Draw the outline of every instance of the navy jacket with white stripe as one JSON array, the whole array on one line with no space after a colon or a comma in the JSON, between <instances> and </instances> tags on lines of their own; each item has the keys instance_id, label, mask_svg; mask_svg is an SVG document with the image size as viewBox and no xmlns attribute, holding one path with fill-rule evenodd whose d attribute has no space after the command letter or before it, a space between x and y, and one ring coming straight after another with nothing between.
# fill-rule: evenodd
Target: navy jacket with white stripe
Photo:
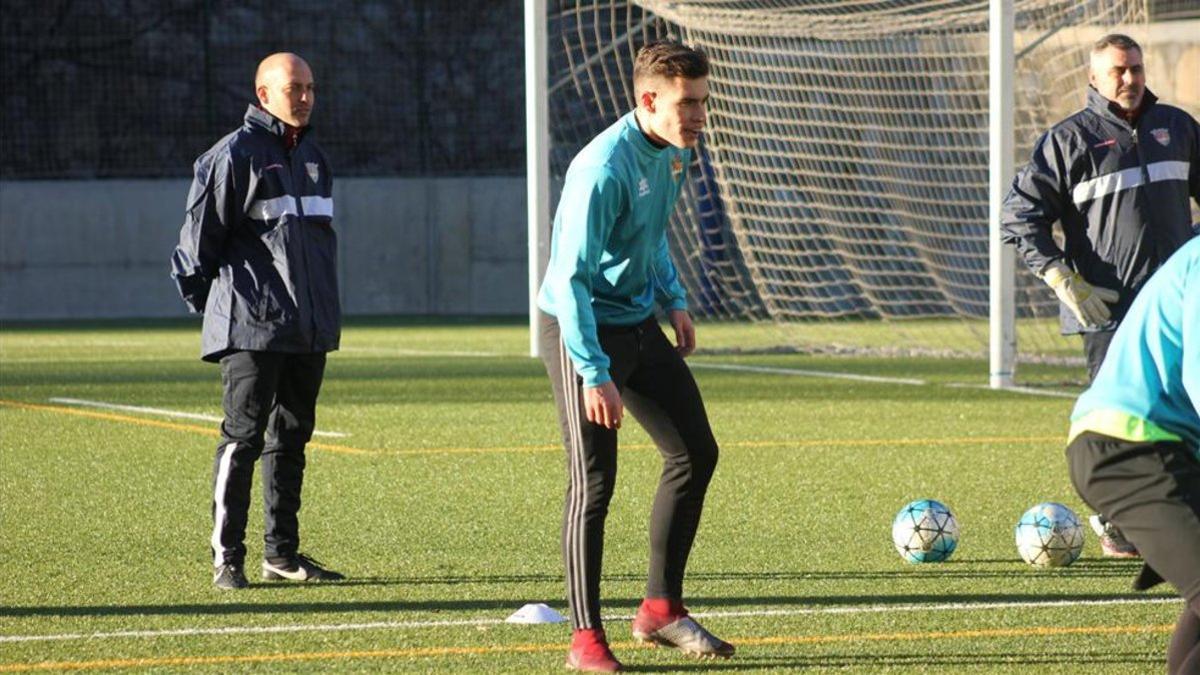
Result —
<instances>
[{"instance_id":1,"label":"navy jacket with white stripe","mask_svg":"<svg viewBox=\"0 0 1200 675\"><path fill-rule=\"evenodd\" d=\"M1069 308L1061 307L1060 316L1063 334L1112 329L1124 315L1143 282L1193 235L1189 195L1200 204L1200 127L1192 117L1180 109L1160 103L1148 89L1143 96L1143 111L1132 128L1103 95L1089 86L1086 107L1054 126L1037 141L1030 163L1018 173L1002 206L1001 225L1003 241L1014 244L1030 269L1039 275L1053 260L1062 260L1091 284L1120 291L1121 299L1111 307L1113 318L1109 324L1092 330L1081 326ZM1051 227L1061 221L1064 241L1062 248L1054 240Z\"/></svg>"},{"instance_id":2,"label":"navy jacket with white stripe","mask_svg":"<svg viewBox=\"0 0 1200 675\"><path fill-rule=\"evenodd\" d=\"M304 128L294 149L287 151L284 142L285 124L253 104L246 112L243 126L219 141L196 161L180 241L172 257L172 276L192 312L203 312L202 359L215 362L231 351L242 350L299 353L329 352L339 347L341 320L336 264L337 239L333 227L332 176L325 156Z\"/></svg>"}]
</instances>

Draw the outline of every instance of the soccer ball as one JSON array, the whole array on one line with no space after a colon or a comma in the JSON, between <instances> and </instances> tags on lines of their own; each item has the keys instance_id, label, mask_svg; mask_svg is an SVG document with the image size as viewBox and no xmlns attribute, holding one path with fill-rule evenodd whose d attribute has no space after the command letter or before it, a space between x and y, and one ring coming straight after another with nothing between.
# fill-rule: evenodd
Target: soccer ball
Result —
<instances>
[{"instance_id":1,"label":"soccer ball","mask_svg":"<svg viewBox=\"0 0 1200 675\"><path fill-rule=\"evenodd\" d=\"M957 547L959 530L956 520L949 509L943 504L934 500L922 499L911 502L902 508L894 519L892 527L892 540L902 558L910 563L939 562L948 559Z\"/></svg>"},{"instance_id":2,"label":"soccer ball","mask_svg":"<svg viewBox=\"0 0 1200 675\"><path fill-rule=\"evenodd\" d=\"M1015 529L1016 545L1023 560L1029 564L1041 567L1058 567L1070 565L1081 555L1084 541L1084 530L1076 514L1069 508L1059 503L1047 502L1035 505L1024 513Z\"/></svg>"}]
</instances>

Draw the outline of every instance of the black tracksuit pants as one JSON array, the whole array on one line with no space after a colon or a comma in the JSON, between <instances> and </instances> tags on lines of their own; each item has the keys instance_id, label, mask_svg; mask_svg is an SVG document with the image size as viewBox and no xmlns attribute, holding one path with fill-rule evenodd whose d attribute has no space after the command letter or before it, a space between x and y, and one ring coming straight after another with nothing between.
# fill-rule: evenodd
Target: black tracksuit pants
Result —
<instances>
[{"instance_id":1,"label":"black tracksuit pants","mask_svg":"<svg viewBox=\"0 0 1200 675\"><path fill-rule=\"evenodd\" d=\"M1078 492L1087 504L1110 517L1129 541L1137 547L1145 562L1133 585L1136 590L1145 590L1164 580L1170 582L1188 603L1179 619L1168 650L1168 673L1200 673L1200 462L1187 443L1167 441L1127 441L1092 432L1083 432L1068 445L1067 456L1071 479Z\"/></svg>"},{"instance_id":2,"label":"black tracksuit pants","mask_svg":"<svg viewBox=\"0 0 1200 675\"><path fill-rule=\"evenodd\" d=\"M650 518L650 555L646 597L681 600L684 570L698 528L705 495L718 458L718 451L697 386L688 368L652 317L632 327L600 326L597 331L602 349L611 361L610 374L626 408L648 432L662 455L663 467ZM617 465L617 431L587 421L583 403L581 378L576 374L561 340L558 322L543 313L540 350L552 384L567 456L568 480L562 537L568 599L573 628L601 628L599 593L605 519L615 484Z\"/></svg>"},{"instance_id":3,"label":"black tracksuit pants","mask_svg":"<svg viewBox=\"0 0 1200 675\"><path fill-rule=\"evenodd\" d=\"M1088 383L1093 382L1106 355L1115 334L1115 330L1081 333L1083 341L1088 375Z\"/></svg>"},{"instance_id":4,"label":"black tracksuit pants","mask_svg":"<svg viewBox=\"0 0 1200 675\"><path fill-rule=\"evenodd\" d=\"M254 465L261 455L265 530L265 557L284 557L296 553L299 546L298 519L305 462L304 449L311 437L315 423L315 407L327 358L324 353L305 354L247 351L239 351L227 355L220 360L224 394L223 398L224 418L214 464L213 491L213 528L211 543L215 565L244 562L247 551L243 541L247 522Z\"/></svg>"}]
</instances>

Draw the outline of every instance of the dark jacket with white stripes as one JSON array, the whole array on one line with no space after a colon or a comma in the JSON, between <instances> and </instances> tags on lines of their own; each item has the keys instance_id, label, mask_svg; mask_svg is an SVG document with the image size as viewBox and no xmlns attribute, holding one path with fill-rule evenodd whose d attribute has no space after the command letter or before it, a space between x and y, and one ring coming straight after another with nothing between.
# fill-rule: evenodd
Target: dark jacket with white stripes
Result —
<instances>
[{"instance_id":1,"label":"dark jacket with white stripes","mask_svg":"<svg viewBox=\"0 0 1200 675\"><path fill-rule=\"evenodd\" d=\"M1200 203L1200 128L1192 117L1180 109L1160 103L1148 89L1134 129L1105 97L1089 86L1086 107L1053 127L1036 143L1031 162L1018 173L1002 207L1001 224L1003 241L1014 244L1032 272L1039 274L1054 260L1062 260L1091 284L1120 291L1120 301L1111 306L1113 318L1108 325L1095 329L1084 328L1066 307L1060 309L1063 334L1113 329L1124 315L1141 285L1172 253L1193 236L1189 195ZM1051 227L1058 220L1065 236L1062 249L1053 239Z\"/></svg>"},{"instance_id":2,"label":"dark jacket with white stripes","mask_svg":"<svg viewBox=\"0 0 1200 675\"><path fill-rule=\"evenodd\" d=\"M172 257L172 276L191 311L203 313L202 358L212 362L235 350L305 353L327 352L338 349L341 323L336 267L336 235L333 229L332 177L325 156L303 128L297 145L289 152L284 143L285 124L252 104L245 114L244 125L215 144L196 161L180 241Z\"/></svg>"}]
</instances>

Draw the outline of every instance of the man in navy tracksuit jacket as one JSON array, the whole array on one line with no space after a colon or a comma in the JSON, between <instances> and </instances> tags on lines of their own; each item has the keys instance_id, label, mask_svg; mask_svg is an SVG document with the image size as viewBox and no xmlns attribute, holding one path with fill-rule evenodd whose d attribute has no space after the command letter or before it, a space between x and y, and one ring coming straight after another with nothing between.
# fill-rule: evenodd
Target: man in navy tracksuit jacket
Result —
<instances>
[{"instance_id":1,"label":"man in navy tracksuit jacket","mask_svg":"<svg viewBox=\"0 0 1200 675\"><path fill-rule=\"evenodd\" d=\"M1037 143L1030 163L1018 173L1004 202L1001 223L1004 241L1015 245L1029 269L1053 288L1061 301L1060 316L1063 334L1082 334L1089 380L1095 378L1119 323L1148 277L1193 235L1189 196L1200 204L1200 126L1185 111L1160 103L1146 87L1141 47L1127 35L1113 34L1102 37L1092 48L1090 81L1086 107L1051 128ZM1136 557L1136 549L1101 516L1092 516L1092 525L1100 535L1105 556ZM1061 223L1063 238L1061 248L1051 232L1055 222Z\"/></svg>"},{"instance_id":2,"label":"man in navy tracksuit jacket","mask_svg":"<svg viewBox=\"0 0 1200 675\"><path fill-rule=\"evenodd\" d=\"M265 523L264 578L309 581L343 579L299 551L298 515L305 462L304 450L314 430L316 402L328 352L338 349L341 322L336 269L336 236L333 230L332 177L324 154L309 136L308 121L315 98L310 66L297 56L281 52L262 61L255 76L259 104L248 107L243 126L219 141L197 160L179 244L172 257L172 276L192 312L203 313L202 359L222 365L224 419L214 465L212 548L215 586L225 589L246 588L244 542L254 464L262 456Z\"/></svg>"},{"instance_id":3,"label":"man in navy tracksuit jacket","mask_svg":"<svg viewBox=\"0 0 1200 675\"><path fill-rule=\"evenodd\" d=\"M1200 127L1188 113L1160 102L1146 87L1140 47L1127 36L1109 35L1093 46L1093 85L1088 89L1086 107L1051 128L1036 144L1030 163L1019 172L1004 202L1001 223L1005 241L1015 245L1029 269L1055 288L1062 301L1060 316L1063 334L1083 334L1090 380L1096 374L1117 325L1148 277L1193 235L1189 196L1200 203ZM1053 238L1052 225L1060 221L1065 239L1061 247Z\"/></svg>"}]
</instances>

